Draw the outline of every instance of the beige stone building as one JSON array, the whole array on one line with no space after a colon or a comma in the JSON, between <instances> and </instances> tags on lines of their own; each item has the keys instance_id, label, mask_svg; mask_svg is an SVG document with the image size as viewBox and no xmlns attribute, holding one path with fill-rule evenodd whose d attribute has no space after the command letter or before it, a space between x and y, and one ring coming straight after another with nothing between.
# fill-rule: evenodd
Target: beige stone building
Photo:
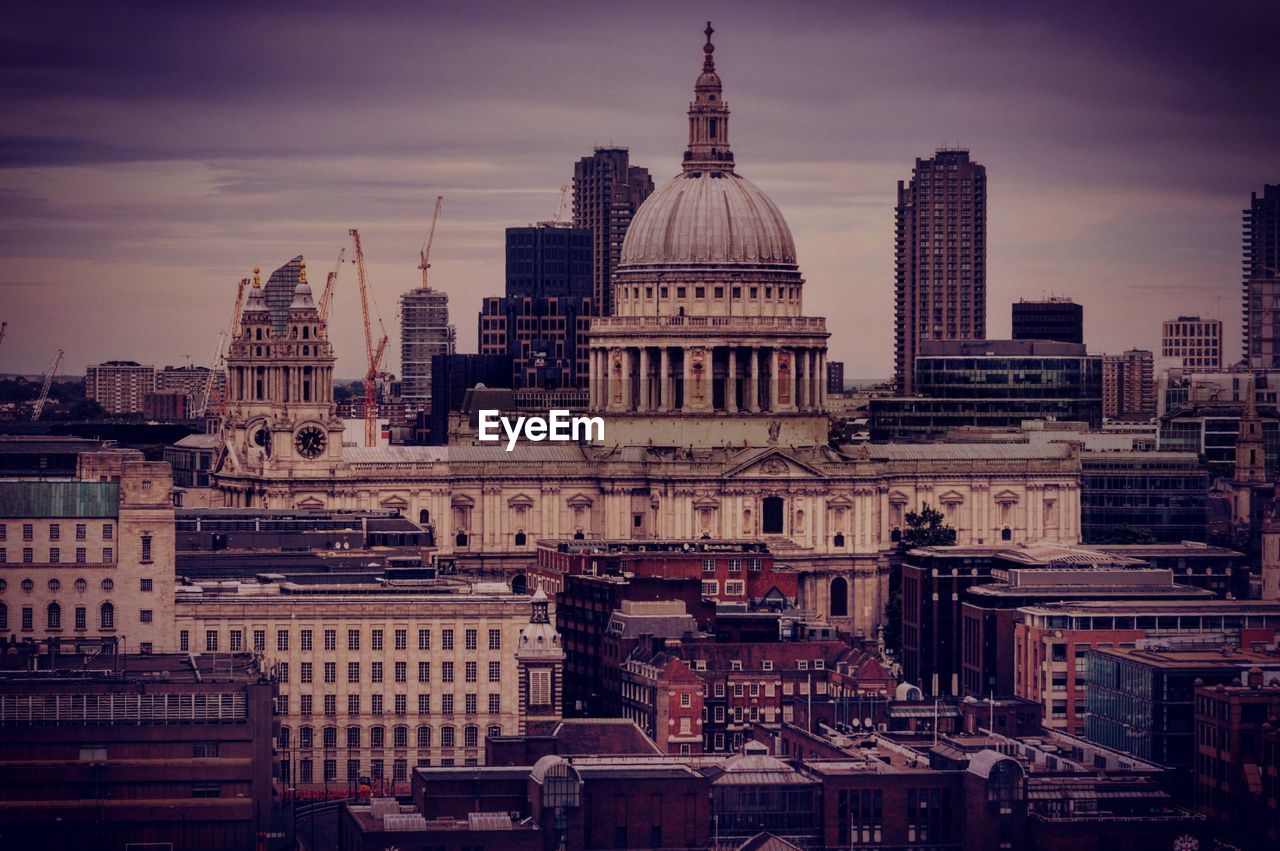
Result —
<instances>
[{"instance_id":1,"label":"beige stone building","mask_svg":"<svg viewBox=\"0 0 1280 851\"><path fill-rule=\"evenodd\" d=\"M340 787L368 778L381 788L407 787L409 768L419 765L475 765L483 762L485 738L526 732L529 724L560 718L563 655L548 616L546 599L514 594L502 583L470 584L448 579L368 585L298 585L286 583L203 582L177 588L176 631L179 650L202 654L254 651L280 679L278 711L282 782L301 788Z\"/></svg>"},{"instance_id":2,"label":"beige stone building","mask_svg":"<svg viewBox=\"0 0 1280 851\"><path fill-rule=\"evenodd\" d=\"M252 293L228 362L230 403L218 469L211 475L222 504L237 507L393 508L434 529L441 551L463 564L517 572L534 561L535 540L556 538L659 539L722 538L764 540L780 563L801 570L800 606L845 628L873 635L887 597L887 554L893 552L907 513L930 503L944 512L963 546L1001 541L1073 544L1079 541L1079 457L1072 447L987 445L873 446L844 452L828 446L825 319L803 315L803 283L792 237L782 213L762 191L739 174L728 140L729 115L709 40L689 113L689 141L682 171L644 201L627 232L614 278L613 315L592 320L590 407L605 423L604 440L579 444L522 441L510 453L501 445L429 447L345 447L331 397L333 351L304 281L298 286L284 332L273 331L261 297ZM832 590L849 598L833 607Z\"/></svg>"},{"instance_id":3,"label":"beige stone building","mask_svg":"<svg viewBox=\"0 0 1280 851\"><path fill-rule=\"evenodd\" d=\"M172 480L168 463L143 461L142 453L132 450L105 450L80 454L76 478L40 480L20 479L0 480L0 634L20 639L118 637L125 652L163 652L173 650L174 516L171 500Z\"/></svg>"}]
</instances>

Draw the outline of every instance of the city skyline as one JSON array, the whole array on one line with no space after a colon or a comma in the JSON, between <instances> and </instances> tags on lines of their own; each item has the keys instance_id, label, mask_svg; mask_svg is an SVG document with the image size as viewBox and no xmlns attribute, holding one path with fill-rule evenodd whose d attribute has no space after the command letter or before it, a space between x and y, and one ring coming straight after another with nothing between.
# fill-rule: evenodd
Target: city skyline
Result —
<instances>
[{"instance_id":1,"label":"city skyline","mask_svg":"<svg viewBox=\"0 0 1280 851\"><path fill-rule=\"evenodd\" d=\"M156 363L205 363L234 300L236 282L257 264L266 272L303 253L317 278L330 267L349 226L360 226L368 249L371 286L389 322L399 293L415 285L417 255L436 193L449 202L432 252L433 285L449 293L461 350L472 351L481 295L501 289L504 228L551 218L574 163L598 144L622 144L660 183L678 170L678 131L703 18L717 18L717 48L735 118L738 158L789 217L806 281L806 313L852 319L837 326L830 352L852 378L891 375L893 350L893 207L896 182L909 176L912 162L945 144L964 144L990 169L988 335L1008 337L1008 303L1054 293L1084 304L1087 341L1094 352L1157 347L1161 321L1184 312L1225 319L1226 351L1238 351L1239 212L1280 166L1267 144L1277 119L1256 107L1280 73L1259 39L1265 13L1239 6L1204 17L1191 7L1168 10L1159 22L1122 9L1085 15L981 9L964 17L813 4L794 17L771 5L711 6L696 15L665 5L646 17L620 9L606 23L560 8L530 19L528 10L499 7L512 25L496 32L482 13L383 6L355 16L321 5L308 15L245 11L232 29L197 13L152 8L149 42L131 42L129 13L70 7L25 12L5 39L8 112L3 175L8 335L0 352L0 372L41 372L58 346L67 349L64 374L115 357ZM333 314L338 376L356 378L363 372L354 269L344 268ZM902 50L921 45L930 56L904 64ZM1157 297L1163 310L1135 322ZM958 67L968 76L940 78L936 72ZM182 40L210 28L206 42Z\"/></svg>"}]
</instances>

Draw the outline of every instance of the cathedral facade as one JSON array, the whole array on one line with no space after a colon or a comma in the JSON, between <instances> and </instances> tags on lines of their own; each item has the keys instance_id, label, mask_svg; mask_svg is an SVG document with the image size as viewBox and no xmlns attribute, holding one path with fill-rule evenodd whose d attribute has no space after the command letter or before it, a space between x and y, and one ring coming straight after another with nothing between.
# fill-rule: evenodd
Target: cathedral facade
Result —
<instances>
[{"instance_id":1,"label":"cathedral facade","mask_svg":"<svg viewBox=\"0 0 1280 851\"><path fill-rule=\"evenodd\" d=\"M590 347L590 404L606 422L605 441L582 445L520 444L510 453L500 446L344 448L332 398L333 350L302 273L281 331L255 286L228 359L230 403L215 486L227 506L346 508L394 508L435 530L441 551L468 563L517 571L533 562L540 538L660 539L739 538L768 542L778 562L802 570L800 604L820 618L869 636L875 632L887 597L887 562L910 513L929 503L943 512L962 545L1079 541L1079 457L1073 447L982 444L868 446L847 454L827 446L825 319L803 315L803 286L791 233L776 205L757 187L738 174L728 139L728 117L708 28L703 67L689 111L689 140L681 173L645 200L627 232L614 278L613 315L593 320Z\"/></svg>"}]
</instances>

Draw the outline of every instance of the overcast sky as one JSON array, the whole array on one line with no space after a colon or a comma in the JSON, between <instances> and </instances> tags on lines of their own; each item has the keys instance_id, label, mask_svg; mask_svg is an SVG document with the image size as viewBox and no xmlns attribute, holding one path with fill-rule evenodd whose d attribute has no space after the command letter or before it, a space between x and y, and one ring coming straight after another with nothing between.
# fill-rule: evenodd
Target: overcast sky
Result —
<instances>
[{"instance_id":1,"label":"overcast sky","mask_svg":"<svg viewBox=\"0 0 1280 851\"><path fill-rule=\"evenodd\" d=\"M739 170L775 198L797 239L807 313L829 317L831 358L845 360L847 377L890 375L893 331L893 211L896 182L940 145L963 145L989 170L989 337L1008 337L1011 300L1069 294L1085 306L1086 340L1096 352L1158 345L1161 320L1186 312L1223 318L1230 360L1239 352L1240 211L1265 182L1280 182L1280 5L1273 2L1062 3L1035 10L1018 3L614 2L402 3L61 3L7 4L0 48L0 315L10 325L0 350L0 371L41 372L60 346L68 352L62 371L80 373L88 363L121 357L155 364L206 363L231 312L236 282L258 264L266 273L299 253L307 256L312 284L322 284L352 226L361 228L375 297L394 342L397 295L418 282L417 256L437 193L446 198L432 256L433 283L449 293L461 351L474 351L479 300L503 289L503 228L551 217L574 162L598 144L621 144L661 182L678 172L706 18L712 19ZM332 321L340 377L362 374L364 357L354 270L343 268Z\"/></svg>"}]
</instances>

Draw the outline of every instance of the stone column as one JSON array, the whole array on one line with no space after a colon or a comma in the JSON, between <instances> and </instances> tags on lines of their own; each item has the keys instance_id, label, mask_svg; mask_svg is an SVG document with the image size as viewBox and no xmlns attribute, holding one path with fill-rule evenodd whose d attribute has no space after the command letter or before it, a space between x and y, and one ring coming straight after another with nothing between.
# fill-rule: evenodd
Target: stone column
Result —
<instances>
[{"instance_id":1,"label":"stone column","mask_svg":"<svg viewBox=\"0 0 1280 851\"><path fill-rule=\"evenodd\" d=\"M732 413L736 413L738 409L737 402L737 365L736 347L730 346L727 350L728 355L725 390L725 411Z\"/></svg>"},{"instance_id":2,"label":"stone column","mask_svg":"<svg viewBox=\"0 0 1280 851\"><path fill-rule=\"evenodd\" d=\"M652 410L650 371L650 360L648 347L641 347L639 352L640 388L640 397L638 410L647 412Z\"/></svg>"},{"instance_id":3,"label":"stone column","mask_svg":"<svg viewBox=\"0 0 1280 851\"><path fill-rule=\"evenodd\" d=\"M664 346L660 348L658 387L659 394L658 405L658 411L670 411L673 394L670 376L671 365L670 360L670 352L668 347Z\"/></svg>"},{"instance_id":4,"label":"stone column","mask_svg":"<svg viewBox=\"0 0 1280 851\"><path fill-rule=\"evenodd\" d=\"M779 407L779 381L778 383L779 351L776 347L769 350L768 403L768 410L775 413Z\"/></svg>"},{"instance_id":5,"label":"stone column","mask_svg":"<svg viewBox=\"0 0 1280 851\"><path fill-rule=\"evenodd\" d=\"M750 374L748 400L748 412L756 413L760 411L759 403L760 355L759 347L751 347L750 352Z\"/></svg>"},{"instance_id":6,"label":"stone column","mask_svg":"<svg viewBox=\"0 0 1280 851\"><path fill-rule=\"evenodd\" d=\"M818 402L818 411L825 410L826 406L826 384L825 380L826 370L826 354L825 350L820 350L818 357L818 367L817 372L819 377L818 392L817 396Z\"/></svg>"},{"instance_id":7,"label":"stone column","mask_svg":"<svg viewBox=\"0 0 1280 851\"><path fill-rule=\"evenodd\" d=\"M811 404L810 381L812 370L810 358L811 350L806 348L796 349L796 391L795 398L797 411L804 411Z\"/></svg>"}]
</instances>

